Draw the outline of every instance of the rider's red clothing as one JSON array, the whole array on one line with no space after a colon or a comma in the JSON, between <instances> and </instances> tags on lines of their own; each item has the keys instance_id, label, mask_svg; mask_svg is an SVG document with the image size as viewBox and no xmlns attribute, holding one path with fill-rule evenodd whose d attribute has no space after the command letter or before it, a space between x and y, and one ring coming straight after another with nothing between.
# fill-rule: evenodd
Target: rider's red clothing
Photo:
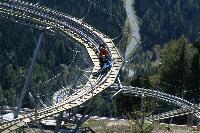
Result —
<instances>
[{"instance_id":1,"label":"rider's red clothing","mask_svg":"<svg viewBox=\"0 0 200 133\"><path fill-rule=\"evenodd\" d=\"M101 48L99 53L99 57L102 57L103 55L109 57L109 51L105 48Z\"/></svg>"}]
</instances>

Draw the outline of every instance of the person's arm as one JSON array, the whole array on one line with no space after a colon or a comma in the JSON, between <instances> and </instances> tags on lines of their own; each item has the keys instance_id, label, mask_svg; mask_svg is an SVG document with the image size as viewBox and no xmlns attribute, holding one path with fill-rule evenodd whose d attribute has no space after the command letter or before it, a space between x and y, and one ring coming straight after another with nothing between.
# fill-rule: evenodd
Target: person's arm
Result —
<instances>
[{"instance_id":1,"label":"person's arm","mask_svg":"<svg viewBox=\"0 0 200 133\"><path fill-rule=\"evenodd\" d=\"M106 49L105 48L107 56L110 56L110 54L108 50Z\"/></svg>"}]
</instances>

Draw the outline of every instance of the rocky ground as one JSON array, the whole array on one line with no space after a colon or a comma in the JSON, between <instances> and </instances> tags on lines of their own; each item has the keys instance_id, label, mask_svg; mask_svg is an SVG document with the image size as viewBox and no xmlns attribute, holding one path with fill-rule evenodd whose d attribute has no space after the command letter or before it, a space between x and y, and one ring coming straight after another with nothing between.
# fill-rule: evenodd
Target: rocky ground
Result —
<instances>
[{"instance_id":1,"label":"rocky ground","mask_svg":"<svg viewBox=\"0 0 200 133\"><path fill-rule=\"evenodd\" d=\"M87 133L126 133L141 133L136 130L135 125L132 121L124 120L108 121L110 120L88 120L82 125L88 130L83 133ZM197 127L180 126L176 125L160 124L159 124L145 124L144 128L145 127L146 128L151 125L152 129L150 132L143 132L146 133L200 133L200 129L197 129ZM24 129L24 132L27 133L41 133L41 130L37 129L32 129L28 128L30 129ZM45 130L44 129L44 133L52 133L55 131ZM69 132L62 130L62 133L69 133Z\"/></svg>"},{"instance_id":2,"label":"rocky ground","mask_svg":"<svg viewBox=\"0 0 200 133\"><path fill-rule=\"evenodd\" d=\"M122 120L116 121L112 121L94 120L90 120L85 123L84 122L84 126L88 126L97 133L137 133L137 130L136 130L133 122L129 121L124 121L126 120L120 121ZM176 125L159 124L155 124L151 125L147 124L148 126L152 126L152 133L200 133L200 128L198 131L197 127L180 126Z\"/></svg>"}]
</instances>

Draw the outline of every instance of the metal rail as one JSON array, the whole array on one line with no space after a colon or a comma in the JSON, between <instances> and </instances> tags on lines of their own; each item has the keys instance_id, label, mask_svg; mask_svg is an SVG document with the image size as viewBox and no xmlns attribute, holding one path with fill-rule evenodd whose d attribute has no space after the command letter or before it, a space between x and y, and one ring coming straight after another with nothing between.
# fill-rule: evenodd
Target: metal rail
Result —
<instances>
[{"instance_id":1,"label":"metal rail","mask_svg":"<svg viewBox=\"0 0 200 133\"><path fill-rule=\"evenodd\" d=\"M180 116L182 115L194 113L197 118L200 118L199 112L200 114L200 109L199 105L195 104L192 103L186 100L179 97L175 96L165 93L154 90L147 89L135 87L129 86L123 86L123 90L122 88L121 93L137 95L135 96L141 96L143 95L149 97L154 97L160 100L176 105L182 109L179 109L171 111L156 115L151 115L153 116L146 117L146 120L152 121L154 120L165 119ZM113 88L117 88L118 86L119 85L114 85L110 87Z\"/></svg>"},{"instance_id":2,"label":"metal rail","mask_svg":"<svg viewBox=\"0 0 200 133\"><path fill-rule=\"evenodd\" d=\"M21 115L17 118L7 122L0 122L0 132L10 132L29 123L33 119L36 121L43 119L52 115L57 114L63 111L80 105L102 91L114 83L115 79L117 76L121 66L122 62L121 57L118 51L115 47L111 39L87 24L83 24L77 19L56 11L38 5L34 5L26 2L13 0L4 0L0 2L0 17L19 23L21 23L25 25L29 25L36 28L45 28L48 33L48 31L58 33L65 36L70 37L77 41L81 44L86 48L91 59L94 65L93 73L99 69L99 61L97 56L95 52L97 51L100 43L109 48L110 52L114 61L113 66L109 72L105 76L100 78L101 79L96 79L91 76L90 75L89 80L84 87L80 90L74 93L70 97L65 97L63 101L53 106L42 109L37 112L37 116L35 119L35 113ZM90 84L92 84L93 88L90 88Z\"/></svg>"}]
</instances>

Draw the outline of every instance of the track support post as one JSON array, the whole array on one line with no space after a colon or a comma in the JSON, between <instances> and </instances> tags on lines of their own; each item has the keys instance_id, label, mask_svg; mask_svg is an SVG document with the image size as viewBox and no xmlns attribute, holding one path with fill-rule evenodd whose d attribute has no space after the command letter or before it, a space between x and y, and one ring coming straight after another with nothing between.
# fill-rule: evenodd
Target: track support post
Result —
<instances>
[{"instance_id":1,"label":"track support post","mask_svg":"<svg viewBox=\"0 0 200 133\"><path fill-rule=\"evenodd\" d=\"M22 90L20 98L18 104L16 111L15 110L14 118L17 118L20 110L21 110L21 107L26 93L27 89L31 74L32 73L36 58L38 53L43 40L44 32L42 32L39 37L39 38L34 54L32 61L28 70L28 73L26 77L25 76L25 80L26 80Z\"/></svg>"}]
</instances>

